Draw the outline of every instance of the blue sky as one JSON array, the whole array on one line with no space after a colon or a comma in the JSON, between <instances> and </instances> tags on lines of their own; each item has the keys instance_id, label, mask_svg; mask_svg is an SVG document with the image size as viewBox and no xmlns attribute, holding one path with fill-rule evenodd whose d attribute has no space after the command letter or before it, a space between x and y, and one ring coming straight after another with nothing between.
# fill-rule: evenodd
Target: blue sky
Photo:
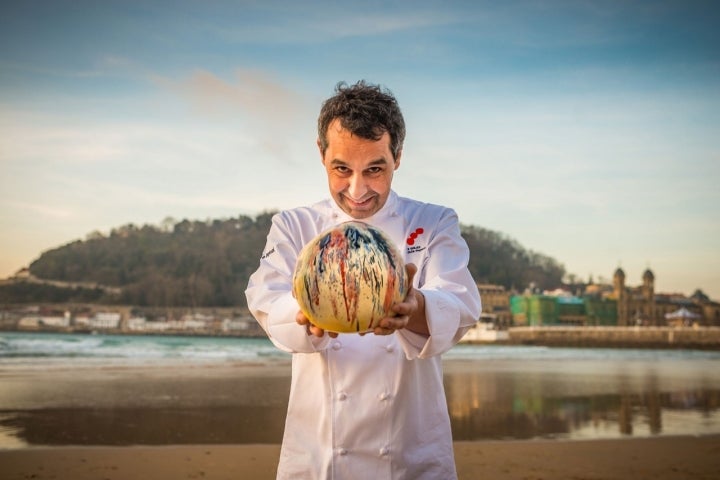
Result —
<instances>
[{"instance_id":1,"label":"blue sky","mask_svg":"<svg viewBox=\"0 0 720 480\"><path fill-rule=\"evenodd\" d=\"M639 284L646 267L655 271L657 291L691 294L698 287L720 301L720 8L714 1L303 2L267 0L242 2L24 1L2 3L0 13L0 277L9 276L48 249L125 224L158 224L167 217L195 219L222 218L311 203L327 195L327 188L315 144L317 111L338 81L368 80L391 88L404 110L408 129L403 161L393 183L399 194L455 207L463 223L500 231L528 248L554 257L580 278L609 279L619 265L625 270L630 285Z\"/></svg>"}]
</instances>

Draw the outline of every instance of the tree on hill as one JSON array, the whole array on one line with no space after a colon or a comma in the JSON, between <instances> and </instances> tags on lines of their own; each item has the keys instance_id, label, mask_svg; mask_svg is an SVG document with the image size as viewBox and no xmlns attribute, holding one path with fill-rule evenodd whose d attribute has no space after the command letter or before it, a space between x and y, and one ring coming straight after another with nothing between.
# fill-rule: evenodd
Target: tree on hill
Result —
<instances>
[{"instance_id":1,"label":"tree on hill","mask_svg":"<svg viewBox=\"0 0 720 480\"><path fill-rule=\"evenodd\" d=\"M470 252L469 270L478 283L488 283L502 285L509 289L521 289L533 283L542 289L550 289L555 288L562 284L562 279L565 274L564 266L559 263L554 259L545 255L524 249L518 242L503 235L483 228L471 226L462 226L462 234L468 244Z\"/></svg>"},{"instance_id":2,"label":"tree on hill","mask_svg":"<svg viewBox=\"0 0 720 480\"><path fill-rule=\"evenodd\" d=\"M113 229L107 237L74 242L47 252L30 265L30 272L37 277L65 281L84 281L123 288L123 292L118 302L144 306L228 306L245 304L244 291L249 276L257 266L271 220L271 213L264 213L255 218L243 216L226 220L200 221L181 220L171 229L149 225L140 227L130 224Z\"/></svg>"},{"instance_id":3,"label":"tree on hill","mask_svg":"<svg viewBox=\"0 0 720 480\"><path fill-rule=\"evenodd\" d=\"M244 292L250 275L257 268L270 226L273 212L265 212L255 217L241 216L235 218L199 221L164 219L160 226L127 224L114 229L107 235L92 231L84 241L78 240L44 253L30 265L30 272L37 278L70 282L83 282L122 288L120 297L100 296L97 301L122 303L131 305L168 307L181 306L246 306ZM462 226L462 233L470 249L469 269L478 283L495 283L506 287L522 289L532 282L540 288L554 288L560 285L565 272L563 266L550 257L524 249L519 243L496 232L473 226ZM16 295L16 301L47 301L51 298L93 298L87 293L61 294L54 290L42 289L29 285ZM10 303L14 295L2 285L0 297Z\"/></svg>"}]
</instances>

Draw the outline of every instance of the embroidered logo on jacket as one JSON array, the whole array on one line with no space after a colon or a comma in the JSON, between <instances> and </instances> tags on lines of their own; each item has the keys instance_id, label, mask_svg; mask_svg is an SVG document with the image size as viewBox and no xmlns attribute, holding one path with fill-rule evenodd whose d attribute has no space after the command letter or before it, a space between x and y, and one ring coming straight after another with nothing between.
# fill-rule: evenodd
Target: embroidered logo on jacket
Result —
<instances>
[{"instance_id":1,"label":"embroidered logo on jacket","mask_svg":"<svg viewBox=\"0 0 720 480\"><path fill-rule=\"evenodd\" d=\"M406 241L407 247L407 254L421 251L425 249L426 247L422 245L415 245L421 235L424 233L424 228L419 227L407 237Z\"/></svg>"}]
</instances>

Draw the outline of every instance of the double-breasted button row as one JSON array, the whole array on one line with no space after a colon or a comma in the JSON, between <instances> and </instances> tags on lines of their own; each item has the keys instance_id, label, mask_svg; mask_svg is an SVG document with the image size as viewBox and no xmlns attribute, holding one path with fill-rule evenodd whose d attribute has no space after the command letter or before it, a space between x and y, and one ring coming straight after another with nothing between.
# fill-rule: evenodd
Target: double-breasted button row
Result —
<instances>
[{"instance_id":1,"label":"double-breasted button row","mask_svg":"<svg viewBox=\"0 0 720 480\"><path fill-rule=\"evenodd\" d=\"M384 457L389 455L390 451L389 447L385 446L378 450L379 455ZM338 448L336 451L337 455L341 456L345 456L348 455L349 451L345 448Z\"/></svg>"}]
</instances>

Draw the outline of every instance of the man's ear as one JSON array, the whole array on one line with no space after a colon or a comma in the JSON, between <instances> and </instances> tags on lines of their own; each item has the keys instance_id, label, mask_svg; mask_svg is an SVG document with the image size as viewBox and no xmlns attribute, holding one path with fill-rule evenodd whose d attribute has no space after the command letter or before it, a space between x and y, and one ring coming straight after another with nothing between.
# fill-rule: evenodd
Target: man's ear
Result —
<instances>
[{"instance_id":1,"label":"man's ear","mask_svg":"<svg viewBox=\"0 0 720 480\"><path fill-rule=\"evenodd\" d=\"M394 163L394 170L396 170L399 168L401 160L402 154L402 150L399 150L395 158Z\"/></svg>"},{"instance_id":2,"label":"man's ear","mask_svg":"<svg viewBox=\"0 0 720 480\"><path fill-rule=\"evenodd\" d=\"M324 156L323 154L321 142L319 138L318 138L316 142L320 154L321 162L323 165L324 163Z\"/></svg>"}]
</instances>

